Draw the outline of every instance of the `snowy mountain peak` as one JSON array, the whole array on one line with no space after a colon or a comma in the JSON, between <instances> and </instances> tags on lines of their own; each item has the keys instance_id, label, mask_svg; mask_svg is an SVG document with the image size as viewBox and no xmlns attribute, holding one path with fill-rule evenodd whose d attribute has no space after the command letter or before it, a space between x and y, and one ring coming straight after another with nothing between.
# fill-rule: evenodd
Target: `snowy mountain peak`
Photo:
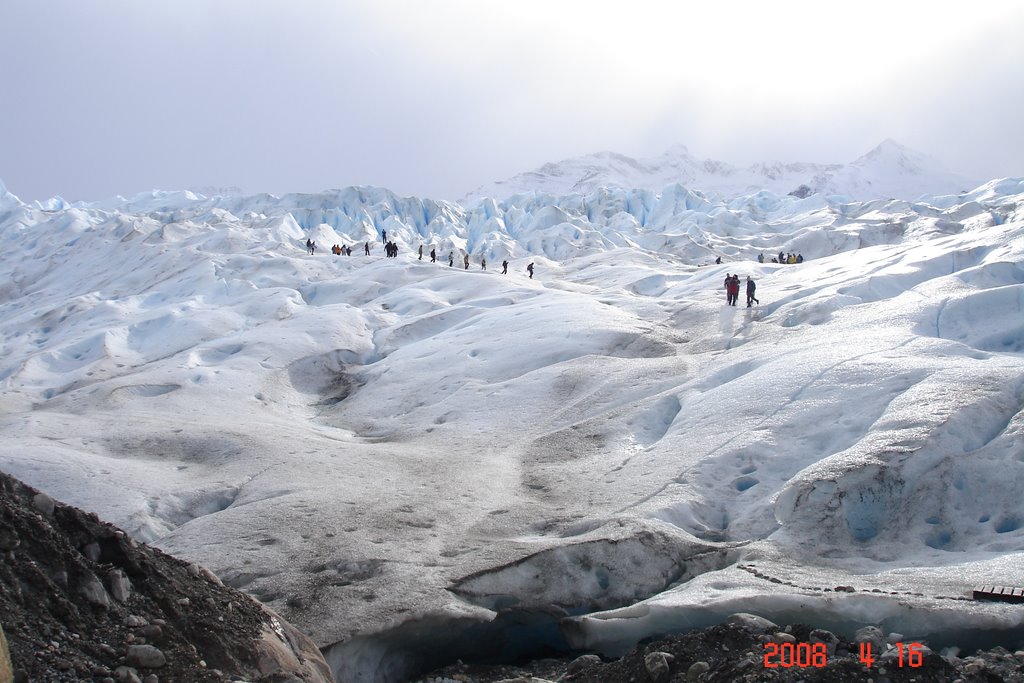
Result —
<instances>
[{"instance_id":1,"label":"snowy mountain peak","mask_svg":"<svg viewBox=\"0 0 1024 683\"><path fill-rule=\"evenodd\" d=\"M697 191L730 199L764 190L780 194L795 192L837 195L860 201L882 198L916 199L923 194L955 194L977 185L978 181L953 174L932 157L902 145L888 138L855 161L845 164L768 161L756 163L744 168L719 160L694 158L685 145L675 144L656 158L638 159L611 152L592 154L543 165L538 169L478 188L466 196L464 202L489 197L501 199L517 194L540 192L553 195L588 194L602 187L659 191L667 185L678 183Z\"/></svg>"},{"instance_id":2,"label":"snowy mountain peak","mask_svg":"<svg viewBox=\"0 0 1024 683\"><path fill-rule=\"evenodd\" d=\"M850 164L863 167L873 166L919 174L927 173L931 170L945 170L941 163L932 157L902 145L890 139L886 139L877 146Z\"/></svg>"},{"instance_id":3,"label":"snowy mountain peak","mask_svg":"<svg viewBox=\"0 0 1024 683\"><path fill-rule=\"evenodd\" d=\"M915 154L915 151L897 142L891 138L886 138L863 157L870 158L882 155L910 155Z\"/></svg>"}]
</instances>

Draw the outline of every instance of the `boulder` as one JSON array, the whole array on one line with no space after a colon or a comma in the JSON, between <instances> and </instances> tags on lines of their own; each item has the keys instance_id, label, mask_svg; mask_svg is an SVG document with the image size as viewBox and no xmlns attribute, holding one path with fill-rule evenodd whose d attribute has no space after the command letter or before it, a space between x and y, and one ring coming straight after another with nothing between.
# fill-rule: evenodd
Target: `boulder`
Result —
<instances>
[{"instance_id":1,"label":"boulder","mask_svg":"<svg viewBox=\"0 0 1024 683\"><path fill-rule=\"evenodd\" d=\"M152 645L145 644L143 645L133 645L129 646L126 658L126 662L130 667L137 668L160 668L165 666L167 660L163 652Z\"/></svg>"},{"instance_id":2,"label":"boulder","mask_svg":"<svg viewBox=\"0 0 1024 683\"><path fill-rule=\"evenodd\" d=\"M52 517L55 509L55 500L46 494L41 492L33 496L33 507L39 512L46 517Z\"/></svg>"},{"instance_id":3,"label":"boulder","mask_svg":"<svg viewBox=\"0 0 1024 683\"><path fill-rule=\"evenodd\" d=\"M117 601L121 603L127 602L131 594L131 583L124 571L120 569L113 569L108 573L107 578L110 595Z\"/></svg>"},{"instance_id":4,"label":"boulder","mask_svg":"<svg viewBox=\"0 0 1024 683\"><path fill-rule=\"evenodd\" d=\"M760 616L747 613L735 613L726 618L726 623L737 625L750 630L757 631L778 630L779 627L773 622Z\"/></svg>"},{"instance_id":5,"label":"boulder","mask_svg":"<svg viewBox=\"0 0 1024 683\"><path fill-rule=\"evenodd\" d=\"M670 662L674 660L674 656L664 652L656 651L646 655L644 659L644 666L651 680L657 683L668 679L670 675Z\"/></svg>"}]
</instances>

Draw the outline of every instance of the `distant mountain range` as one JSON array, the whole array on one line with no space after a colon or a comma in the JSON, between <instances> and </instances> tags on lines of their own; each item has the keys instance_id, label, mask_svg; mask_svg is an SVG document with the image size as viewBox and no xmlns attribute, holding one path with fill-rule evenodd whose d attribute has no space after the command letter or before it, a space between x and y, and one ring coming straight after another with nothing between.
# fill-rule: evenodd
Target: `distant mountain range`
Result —
<instances>
[{"instance_id":1,"label":"distant mountain range","mask_svg":"<svg viewBox=\"0 0 1024 683\"><path fill-rule=\"evenodd\" d=\"M725 162L693 157L685 146L675 145L656 158L639 159L611 152L602 152L546 164L537 169L477 188L463 198L463 203L486 197L503 199L516 194L539 192L555 195L589 194L602 187L659 190L668 185L677 183L710 196L729 198L766 190L779 194L811 194L842 195L858 201L882 198L913 200L922 195L956 194L973 189L982 182L949 171L933 158L888 139L851 163L839 164L760 162L743 168Z\"/></svg>"}]
</instances>

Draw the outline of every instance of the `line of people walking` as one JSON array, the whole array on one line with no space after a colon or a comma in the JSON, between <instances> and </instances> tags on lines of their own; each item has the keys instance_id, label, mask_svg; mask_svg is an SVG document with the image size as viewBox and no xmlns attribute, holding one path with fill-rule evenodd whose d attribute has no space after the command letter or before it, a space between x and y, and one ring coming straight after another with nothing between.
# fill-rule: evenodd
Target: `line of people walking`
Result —
<instances>
[{"instance_id":1,"label":"line of people walking","mask_svg":"<svg viewBox=\"0 0 1024 683\"><path fill-rule=\"evenodd\" d=\"M397 244L387 240L386 231L382 231L382 240L387 258L397 258L399 248ZM350 246L335 244L330 249L336 255L352 256L352 250ZM306 245L307 252L311 255L315 254L316 242L307 238ZM432 247L429 253L430 263L436 263L437 259L436 248ZM534 263L530 262L526 268L529 278L533 280L534 270ZM464 269L468 270L470 266L470 256L468 252L464 255L463 261ZM502 260L502 275L508 274L508 260ZM481 256L480 263L481 270L487 270L486 256ZM364 243L364 252L368 257L371 252L370 241ZM424 247L421 243L418 249L418 260L423 260ZM453 267L455 259L453 250L449 255L449 267Z\"/></svg>"}]
</instances>

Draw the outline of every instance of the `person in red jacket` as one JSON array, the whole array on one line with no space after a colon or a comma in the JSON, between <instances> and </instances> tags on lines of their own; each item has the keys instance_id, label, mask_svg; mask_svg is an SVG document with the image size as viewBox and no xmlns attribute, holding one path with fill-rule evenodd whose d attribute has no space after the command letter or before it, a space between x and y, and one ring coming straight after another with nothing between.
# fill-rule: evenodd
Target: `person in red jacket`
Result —
<instances>
[{"instance_id":1,"label":"person in red jacket","mask_svg":"<svg viewBox=\"0 0 1024 683\"><path fill-rule=\"evenodd\" d=\"M736 306L740 287L739 277L737 273L729 279L727 286L728 305Z\"/></svg>"}]
</instances>

